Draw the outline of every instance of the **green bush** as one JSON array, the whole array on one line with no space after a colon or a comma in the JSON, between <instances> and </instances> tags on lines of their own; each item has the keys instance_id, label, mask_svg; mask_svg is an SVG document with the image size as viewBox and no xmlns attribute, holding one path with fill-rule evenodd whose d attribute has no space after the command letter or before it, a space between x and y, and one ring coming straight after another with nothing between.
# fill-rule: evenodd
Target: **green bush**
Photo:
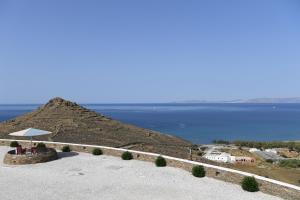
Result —
<instances>
[{"instance_id":1,"label":"green bush","mask_svg":"<svg viewBox=\"0 0 300 200\"><path fill-rule=\"evenodd\" d=\"M18 147L19 145L20 144L16 141L12 141L10 144L10 147Z\"/></svg>"},{"instance_id":2,"label":"green bush","mask_svg":"<svg viewBox=\"0 0 300 200\"><path fill-rule=\"evenodd\" d=\"M156 166L159 167L164 167L168 164L167 163L165 159L166 158L161 157L163 156L158 156L155 161Z\"/></svg>"},{"instance_id":3,"label":"green bush","mask_svg":"<svg viewBox=\"0 0 300 200\"><path fill-rule=\"evenodd\" d=\"M36 147L39 149L45 149L46 147L47 146L43 143L38 143Z\"/></svg>"},{"instance_id":4,"label":"green bush","mask_svg":"<svg viewBox=\"0 0 300 200\"><path fill-rule=\"evenodd\" d=\"M240 146L252 148L256 148L261 149L261 148L265 149L274 148L289 148L291 151L292 149L297 151L297 148L300 152L300 142L290 142L276 141L266 142L248 141L235 141L233 142L236 146Z\"/></svg>"},{"instance_id":5,"label":"green bush","mask_svg":"<svg viewBox=\"0 0 300 200\"><path fill-rule=\"evenodd\" d=\"M279 162L279 166L281 167L294 168L299 168L300 166L300 160L294 159L286 159L288 160L283 160Z\"/></svg>"},{"instance_id":6,"label":"green bush","mask_svg":"<svg viewBox=\"0 0 300 200\"><path fill-rule=\"evenodd\" d=\"M251 192L255 192L259 191L259 187L257 182L255 178L253 177L244 177L241 184L243 190Z\"/></svg>"},{"instance_id":7,"label":"green bush","mask_svg":"<svg viewBox=\"0 0 300 200\"><path fill-rule=\"evenodd\" d=\"M94 148L92 152L93 155L102 155L103 153L101 149L99 148Z\"/></svg>"},{"instance_id":8,"label":"green bush","mask_svg":"<svg viewBox=\"0 0 300 200\"><path fill-rule=\"evenodd\" d=\"M193 176L198 177L204 177L206 173L203 166L199 165L200 166L195 166L192 168L192 172Z\"/></svg>"},{"instance_id":9,"label":"green bush","mask_svg":"<svg viewBox=\"0 0 300 200\"><path fill-rule=\"evenodd\" d=\"M61 148L62 152L70 152L71 150L70 146L66 145L67 146L63 146L62 150Z\"/></svg>"},{"instance_id":10,"label":"green bush","mask_svg":"<svg viewBox=\"0 0 300 200\"><path fill-rule=\"evenodd\" d=\"M129 152L127 151L123 153L121 157L122 157L123 160L129 160L133 159L133 155Z\"/></svg>"},{"instance_id":11,"label":"green bush","mask_svg":"<svg viewBox=\"0 0 300 200\"><path fill-rule=\"evenodd\" d=\"M213 140L212 142L215 144L223 144L228 145L232 142L229 141L223 140Z\"/></svg>"}]
</instances>

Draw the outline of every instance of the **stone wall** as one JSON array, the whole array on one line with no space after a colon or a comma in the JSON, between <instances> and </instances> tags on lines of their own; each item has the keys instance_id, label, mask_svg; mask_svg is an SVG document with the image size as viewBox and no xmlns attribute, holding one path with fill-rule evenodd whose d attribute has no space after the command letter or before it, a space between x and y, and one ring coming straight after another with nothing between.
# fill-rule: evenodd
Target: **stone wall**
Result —
<instances>
[{"instance_id":1,"label":"stone wall","mask_svg":"<svg viewBox=\"0 0 300 200\"><path fill-rule=\"evenodd\" d=\"M4 160L3 159L4 164L12 165L16 165L33 164L47 162L54 160L56 160L58 157L57 153L55 149L50 148L45 152L37 154L27 155L18 155L14 153L14 150L12 150L5 155Z\"/></svg>"},{"instance_id":2,"label":"stone wall","mask_svg":"<svg viewBox=\"0 0 300 200\"><path fill-rule=\"evenodd\" d=\"M206 171L206 176L214 178L220 180L236 184L240 184L244 176L254 176L258 182L260 186L260 191L286 199L296 200L298 199L300 200L300 187L267 178L245 172L240 171L231 169L198 162L181 159L162 155L167 161L167 165L171 167L181 168L185 170L190 171L194 165L203 165ZM154 162L158 154L123 149L108 147L93 145L86 145L65 143L51 142L44 142L47 146L52 148L59 149L68 144L73 151L91 153L94 148L101 148L104 154L107 155L120 157L124 151L130 151L133 155L134 159L143 161ZM0 139L0 145L8 146L12 140ZM31 141L18 140L19 144L23 146L29 146ZM36 144L40 141L34 141L34 144Z\"/></svg>"}]
</instances>

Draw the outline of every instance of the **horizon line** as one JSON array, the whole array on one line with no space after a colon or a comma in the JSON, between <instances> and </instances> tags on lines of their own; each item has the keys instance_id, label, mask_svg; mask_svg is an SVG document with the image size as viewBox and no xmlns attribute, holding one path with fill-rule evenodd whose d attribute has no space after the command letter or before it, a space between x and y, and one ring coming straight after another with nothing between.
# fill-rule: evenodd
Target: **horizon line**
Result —
<instances>
[{"instance_id":1,"label":"horizon line","mask_svg":"<svg viewBox=\"0 0 300 200\"><path fill-rule=\"evenodd\" d=\"M165 102L79 102L71 100L68 99L70 98L62 98L62 99L84 105L89 105L96 104L94 105L101 104L205 104L209 103L218 104L237 104L241 103L246 104L260 103L262 104L283 103L300 103L300 101L300 97L258 97L254 98L248 98L242 99L244 98L239 98L228 100L209 100L205 99L193 100L180 100L176 101L176 100ZM45 102L41 103L42 102L36 103L0 103L0 105L43 105L49 102L49 101L54 98L51 98ZM255 100L289 100L294 99L298 101L299 101L299 102L251 102L252 101ZM251 101L247 102L245 101Z\"/></svg>"}]
</instances>

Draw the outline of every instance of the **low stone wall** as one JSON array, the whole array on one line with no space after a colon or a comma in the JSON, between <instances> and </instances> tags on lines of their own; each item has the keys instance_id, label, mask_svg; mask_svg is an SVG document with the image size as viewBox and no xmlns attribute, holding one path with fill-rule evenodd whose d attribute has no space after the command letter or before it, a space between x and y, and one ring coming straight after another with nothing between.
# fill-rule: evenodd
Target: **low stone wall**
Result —
<instances>
[{"instance_id":1,"label":"low stone wall","mask_svg":"<svg viewBox=\"0 0 300 200\"><path fill-rule=\"evenodd\" d=\"M244 176L251 176L255 177L258 182L260 186L260 191L286 199L295 200L300 199L300 187L282 182L275 180L263 177L253 174L232 169L217 166L208 164L171 157L162 155L167 161L167 166L179 168L189 171L191 171L192 167L196 165L201 165L205 168L206 172L206 176L214 178L220 180L236 184L240 184ZM101 148L104 154L107 155L120 157L124 151L130 151L133 155L134 159L143 161L154 162L156 158L159 154L145 152L116 148L102 146L92 145L88 145L65 143L51 142L43 141L34 141L35 144L39 142L43 142L49 147L57 149L61 149L64 145L69 145L72 150L73 151L91 153L94 148ZM9 146L10 142L15 140L0 139L0 145ZM23 140L16 140L23 146L29 146L31 141Z\"/></svg>"},{"instance_id":2,"label":"low stone wall","mask_svg":"<svg viewBox=\"0 0 300 200\"><path fill-rule=\"evenodd\" d=\"M52 148L48 148L46 152L35 154L29 155L21 154L23 155L18 155L14 153L14 150L9 151L5 156L3 162L5 163L3 164L14 165L18 165L33 164L47 162L54 160L56 160L58 157L56 150Z\"/></svg>"}]
</instances>

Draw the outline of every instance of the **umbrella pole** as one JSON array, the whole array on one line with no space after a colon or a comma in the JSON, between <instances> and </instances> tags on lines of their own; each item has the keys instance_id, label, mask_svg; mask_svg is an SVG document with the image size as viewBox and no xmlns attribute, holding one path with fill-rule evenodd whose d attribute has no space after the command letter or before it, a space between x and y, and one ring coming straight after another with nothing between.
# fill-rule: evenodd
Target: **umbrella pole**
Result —
<instances>
[{"instance_id":1,"label":"umbrella pole","mask_svg":"<svg viewBox=\"0 0 300 200\"><path fill-rule=\"evenodd\" d=\"M31 137L31 141L30 152L32 155L32 135Z\"/></svg>"}]
</instances>

